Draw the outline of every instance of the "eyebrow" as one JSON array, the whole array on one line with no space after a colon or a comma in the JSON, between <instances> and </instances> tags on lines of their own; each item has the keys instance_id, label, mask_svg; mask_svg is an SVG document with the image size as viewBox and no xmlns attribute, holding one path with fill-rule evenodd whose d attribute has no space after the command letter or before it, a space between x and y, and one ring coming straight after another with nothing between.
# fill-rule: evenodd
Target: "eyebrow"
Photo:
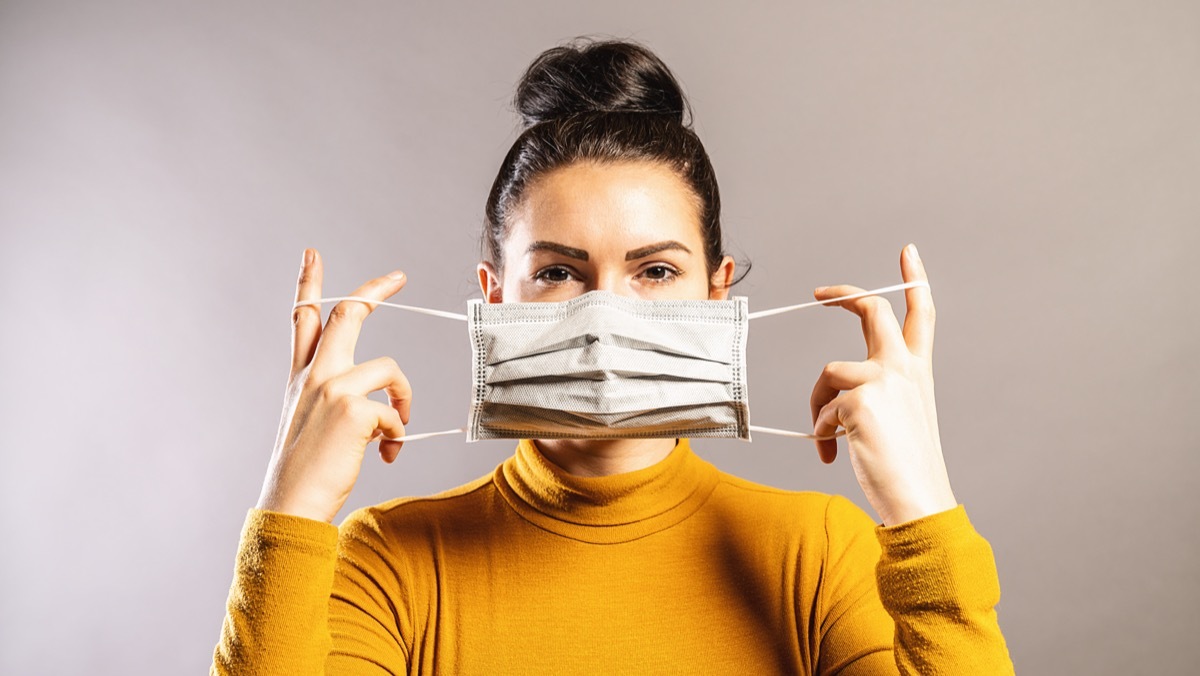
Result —
<instances>
[{"instance_id":1,"label":"eyebrow","mask_svg":"<svg viewBox=\"0 0 1200 676\"><path fill-rule=\"evenodd\" d=\"M566 246L555 242L545 241L535 241L527 248L527 253L531 253L542 250L555 252L563 255L569 257L584 261L589 260L589 255L587 251L580 249Z\"/></svg>"},{"instance_id":2,"label":"eyebrow","mask_svg":"<svg viewBox=\"0 0 1200 676\"><path fill-rule=\"evenodd\" d=\"M532 253L538 251L551 251L569 257L584 261L589 261L589 253L584 250L549 241L541 240L532 243L527 249L527 253ZM680 250L686 253L691 253L690 249L678 241L670 240L645 246L626 252L625 261L631 261L646 257L665 250Z\"/></svg>"},{"instance_id":3,"label":"eyebrow","mask_svg":"<svg viewBox=\"0 0 1200 676\"><path fill-rule=\"evenodd\" d=\"M630 261L645 257L666 250L681 250L689 254L692 252L688 248L681 243L673 241L665 241L643 247L627 252L625 260Z\"/></svg>"}]
</instances>

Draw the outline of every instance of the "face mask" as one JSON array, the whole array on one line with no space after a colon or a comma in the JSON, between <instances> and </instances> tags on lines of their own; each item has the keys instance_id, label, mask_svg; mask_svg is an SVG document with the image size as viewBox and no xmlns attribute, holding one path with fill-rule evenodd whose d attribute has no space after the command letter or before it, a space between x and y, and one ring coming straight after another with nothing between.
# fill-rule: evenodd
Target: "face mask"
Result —
<instances>
[{"instance_id":1,"label":"face mask","mask_svg":"<svg viewBox=\"0 0 1200 676\"><path fill-rule=\"evenodd\" d=\"M465 315L354 297L340 297L298 302L294 306L354 300L467 322L472 354L472 400L466 428L408 435L393 440L404 441L465 432L468 440L535 438L605 439L628 438L719 437L749 439L751 431L803 438L833 439L845 435L844 429L829 437L750 425L745 363L749 320L820 305L926 285L918 281L831 299L750 313L745 296L726 300L640 300L597 290L563 302L503 303L491 304L472 299Z\"/></svg>"},{"instance_id":2,"label":"face mask","mask_svg":"<svg viewBox=\"0 0 1200 676\"><path fill-rule=\"evenodd\" d=\"M748 437L748 407L745 374L745 351L748 315L746 298L723 301L690 300L644 301L595 290L567 301L555 303L470 303L468 317L473 359L473 401L467 430L469 439L521 438Z\"/></svg>"}]
</instances>

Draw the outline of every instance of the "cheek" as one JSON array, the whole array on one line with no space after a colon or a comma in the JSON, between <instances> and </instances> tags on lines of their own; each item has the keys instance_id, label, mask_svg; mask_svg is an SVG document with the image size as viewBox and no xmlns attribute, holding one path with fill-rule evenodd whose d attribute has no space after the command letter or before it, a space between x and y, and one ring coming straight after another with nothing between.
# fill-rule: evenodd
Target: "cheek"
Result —
<instances>
[{"instance_id":1,"label":"cheek","mask_svg":"<svg viewBox=\"0 0 1200 676\"><path fill-rule=\"evenodd\" d=\"M501 273L501 301L509 303L522 302L551 302L567 300L580 292L578 284L566 284L556 287L547 287L539 284L530 277L531 273L521 270L514 270L510 272Z\"/></svg>"},{"instance_id":2,"label":"cheek","mask_svg":"<svg viewBox=\"0 0 1200 676\"><path fill-rule=\"evenodd\" d=\"M692 275L687 281L685 285L687 292L686 298L691 299L708 300L710 295L710 280L706 270L702 268L698 274Z\"/></svg>"},{"instance_id":3,"label":"cheek","mask_svg":"<svg viewBox=\"0 0 1200 676\"><path fill-rule=\"evenodd\" d=\"M526 300L523 290L523 280L519 274L514 274L509 267L500 274L502 299L503 302L522 302Z\"/></svg>"},{"instance_id":4,"label":"cheek","mask_svg":"<svg viewBox=\"0 0 1200 676\"><path fill-rule=\"evenodd\" d=\"M706 300L710 298L710 279L703 265L697 266L682 267L687 272L670 284L657 284L647 281L634 284L638 294L649 299L674 300Z\"/></svg>"}]
</instances>

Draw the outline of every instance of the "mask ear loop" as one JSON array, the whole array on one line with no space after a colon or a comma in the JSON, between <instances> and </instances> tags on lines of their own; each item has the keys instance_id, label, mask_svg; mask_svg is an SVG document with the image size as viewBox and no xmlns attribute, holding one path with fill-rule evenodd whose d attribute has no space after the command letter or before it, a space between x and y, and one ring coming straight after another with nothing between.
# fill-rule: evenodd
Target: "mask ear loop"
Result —
<instances>
[{"instance_id":1,"label":"mask ear loop","mask_svg":"<svg viewBox=\"0 0 1200 676\"><path fill-rule=\"evenodd\" d=\"M760 426L754 425L748 425L747 429L752 432L764 433L779 436L795 438L803 438L817 440L832 440L847 435L847 430L839 428L832 436L817 436L813 434L792 431Z\"/></svg>"},{"instance_id":2,"label":"mask ear loop","mask_svg":"<svg viewBox=\"0 0 1200 676\"><path fill-rule=\"evenodd\" d=\"M748 313L748 319L755 319L784 313L809 307L854 299L916 287L930 287L926 280L918 280L911 282L895 285L830 299L758 311Z\"/></svg>"},{"instance_id":3,"label":"mask ear loop","mask_svg":"<svg viewBox=\"0 0 1200 676\"><path fill-rule=\"evenodd\" d=\"M401 437L393 438L380 435L372 438L370 441L382 440L401 442L414 441L439 436L455 434L466 433L466 428L458 428L454 429L435 432L412 434L407 434Z\"/></svg>"},{"instance_id":4,"label":"mask ear loop","mask_svg":"<svg viewBox=\"0 0 1200 676\"><path fill-rule=\"evenodd\" d=\"M326 303L348 300L359 301L372 305L379 305L455 320L468 321L468 315L445 311L398 304L356 296L344 296L316 299L318 300L300 301L294 303L293 309L301 306L310 305L319 306Z\"/></svg>"},{"instance_id":5,"label":"mask ear loop","mask_svg":"<svg viewBox=\"0 0 1200 676\"><path fill-rule=\"evenodd\" d=\"M926 280L918 280L912 282L904 283L820 301L811 302L748 313L747 318L751 320L775 315L819 305L823 305L848 300L918 287L930 287ZM832 436L817 436L812 434L752 425L747 428L752 432L757 432L793 438L804 438L816 440L832 440L847 435L847 430L839 428Z\"/></svg>"},{"instance_id":6,"label":"mask ear loop","mask_svg":"<svg viewBox=\"0 0 1200 676\"><path fill-rule=\"evenodd\" d=\"M319 306L323 304L348 300L359 301L372 305L380 305L453 320L468 321L468 315L445 311L398 304L356 296L343 296L317 299L318 300L300 301L294 303L293 309L301 306L310 305ZM456 428L456 429L425 433L409 434L395 438L387 437L377 432L370 441L383 440L401 442L419 440L438 436L465 433L467 428Z\"/></svg>"},{"instance_id":7,"label":"mask ear loop","mask_svg":"<svg viewBox=\"0 0 1200 676\"><path fill-rule=\"evenodd\" d=\"M840 297L748 313L747 319L755 319L780 314L805 308L922 286L929 288L928 281L919 280L912 282L890 286ZM308 305L319 306L326 303L348 300L359 301L373 305L380 305L453 320L468 321L468 315L445 311L398 304L356 296L342 296L295 302L293 308ZM803 438L817 440L832 440L847 435L846 429L839 429L831 436L817 436L813 434L753 425L748 425L748 431L794 438ZM372 437L371 441L380 440L403 442L454 434L466 433L466 427L435 432L421 433L392 438L378 434Z\"/></svg>"}]
</instances>

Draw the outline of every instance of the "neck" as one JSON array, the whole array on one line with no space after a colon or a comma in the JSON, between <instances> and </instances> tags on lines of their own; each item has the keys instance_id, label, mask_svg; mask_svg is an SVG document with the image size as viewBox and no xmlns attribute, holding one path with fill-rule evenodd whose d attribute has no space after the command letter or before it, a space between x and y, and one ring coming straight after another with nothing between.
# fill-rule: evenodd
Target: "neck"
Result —
<instances>
[{"instance_id":1,"label":"neck","mask_svg":"<svg viewBox=\"0 0 1200 676\"><path fill-rule=\"evenodd\" d=\"M542 455L569 474L587 477L601 477L632 472L652 466L666 458L677 444L677 440L669 438L654 438L650 439L593 439L583 440L569 439L537 440L533 442Z\"/></svg>"}]
</instances>

